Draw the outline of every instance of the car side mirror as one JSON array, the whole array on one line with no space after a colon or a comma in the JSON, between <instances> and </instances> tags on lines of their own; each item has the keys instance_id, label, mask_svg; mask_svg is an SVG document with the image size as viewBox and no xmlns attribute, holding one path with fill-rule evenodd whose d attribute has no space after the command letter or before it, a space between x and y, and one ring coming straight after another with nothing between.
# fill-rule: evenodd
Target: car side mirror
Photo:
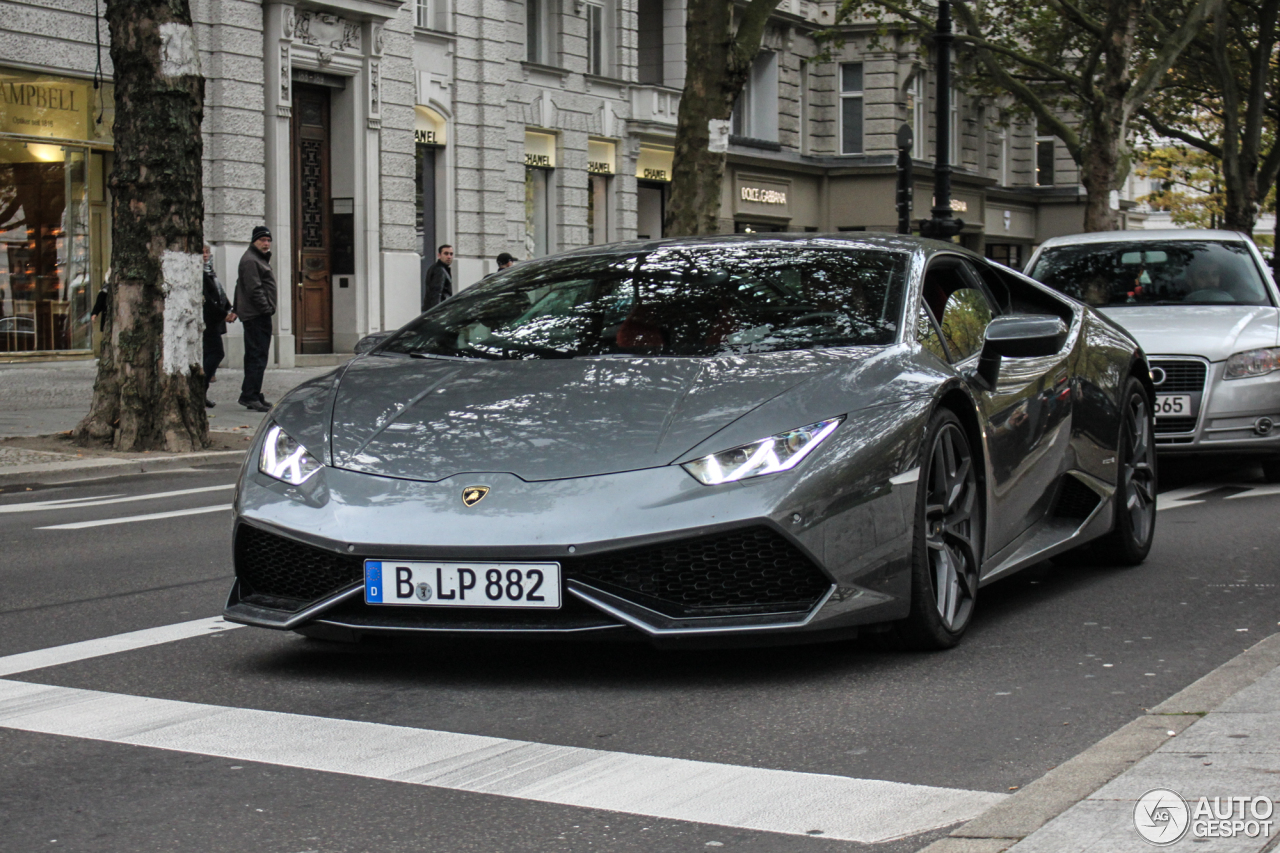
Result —
<instances>
[{"instance_id":1,"label":"car side mirror","mask_svg":"<svg viewBox=\"0 0 1280 853\"><path fill-rule=\"evenodd\" d=\"M353 350L356 355L367 353L392 335L395 331L382 331L367 335L359 340L356 344Z\"/></svg>"},{"instance_id":2,"label":"car side mirror","mask_svg":"<svg viewBox=\"0 0 1280 853\"><path fill-rule=\"evenodd\" d=\"M1053 315L1035 315L1026 314L997 317L988 324L984 336L984 343L976 373L977 377L989 389L994 388L997 379L1002 358L1029 358L1049 356L1057 353L1065 342L1068 328L1062 319Z\"/></svg>"}]
</instances>

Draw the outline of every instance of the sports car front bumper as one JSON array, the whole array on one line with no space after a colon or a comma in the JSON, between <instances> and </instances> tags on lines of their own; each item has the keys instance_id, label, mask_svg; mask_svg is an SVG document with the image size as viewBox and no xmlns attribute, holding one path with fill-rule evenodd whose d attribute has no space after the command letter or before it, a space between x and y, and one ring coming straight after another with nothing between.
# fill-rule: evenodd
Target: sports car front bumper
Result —
<instances>
[{"instance_id":1,"label":"sports car front bumper","mask_svg":"<svg viewBox=\"0 0 1280 853\"><path fill-rule=\"evenodd\" d=\"M509 474L466 474L435 482L401 480L328 467L297 488L247 469L236 496L236 582L224 613L230 621L279 629L352 634L417 632L639 637L658 643L713 637L748 636L758 643L770 636L837 632L906 615L915 483L891 485L886 478L841 484L829 468L712 487L701 486L676 465L600 476L529 483ZM363 593L363 560L556 561L563 567L564 605L557 610L366 605ZM461 499L464 487L488 485L486 498L468 508Z\"/></svg>"}]
</instances>

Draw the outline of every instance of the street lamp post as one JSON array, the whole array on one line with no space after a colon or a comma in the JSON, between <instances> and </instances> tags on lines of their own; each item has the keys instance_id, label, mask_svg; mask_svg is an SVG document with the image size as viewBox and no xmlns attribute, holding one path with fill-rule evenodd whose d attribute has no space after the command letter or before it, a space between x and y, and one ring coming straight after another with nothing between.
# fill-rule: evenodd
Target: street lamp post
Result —
<instances>
[{"instance_id":1,"label":"street lamp post","mask_svg":"<svg viewBox=\"0 0 1280 853\"><path fill-rule=\"evenodd\" d=\"M948 241L961 232L964 222L953 217L951 205L951 184L950 141L951 51L954 38L949 0L939 0L937 24L935 39L937 56L936 69L936 134L934 203L931 220L921 220L921 232L924 236Z\"/></svg>"}]
</instances>

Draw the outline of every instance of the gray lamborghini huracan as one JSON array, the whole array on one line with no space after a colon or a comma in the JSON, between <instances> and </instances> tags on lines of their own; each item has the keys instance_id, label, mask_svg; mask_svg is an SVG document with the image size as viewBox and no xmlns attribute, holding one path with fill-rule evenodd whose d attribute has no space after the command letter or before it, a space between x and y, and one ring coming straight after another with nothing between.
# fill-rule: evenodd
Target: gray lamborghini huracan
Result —
<instances>
[{"instance_id":1,"label":"gray lamborghini huracan","mask_svg":"<svg viewBox=\"0 0 1280 853\"><path fill-rule=\"evenodd\" d=\"M656 644L793 641L874 631L893 644L919 648L952 647L970 625L981 585L1062 552L1084 548L1101 563L1134 564L1145 559L1154 533L1156 480L1149 367L1133 337L1088 307L951 244L894 236L751 235L596 246L513 267L440 304L332 373L297 387L274 408L256 437L235 493L235 582L224 614L231 621L337 639L396 632L646 638Z\"/></svg>"}]
</instances>

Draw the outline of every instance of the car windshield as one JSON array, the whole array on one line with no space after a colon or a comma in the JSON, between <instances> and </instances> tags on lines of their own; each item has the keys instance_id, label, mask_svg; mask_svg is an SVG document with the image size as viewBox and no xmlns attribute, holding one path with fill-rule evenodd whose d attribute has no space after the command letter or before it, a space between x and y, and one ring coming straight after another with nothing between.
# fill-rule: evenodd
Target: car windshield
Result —
<instances>
[{"instance_id":1,"label":"car windshield","mask_svg":"<svg viewBox=\"0 0 1280 853\"><path fill-rule=\"evenodd\" d=\"M482 282L430 310L386 342L379 350L413 355L500 359L649 356L694 357L892 343L896 338L910 254L866 248L817 248L784 243L741 245L671 246L633 253L551 259L519 266Z\"/></svg>"},{"instance_id":2,"label":"car windshield","mask_svg":"<svg viewBox=\"0 0 1280 853\"><path fill-rule=\"evenodd\" d=\"M1271 305L1271 300L1250 252L1242 242L1182 240L1173 241L1135 240L1122 242L1077 244L1047 247L1042 252L1028 275L1057 290L1096 307L1161 304L1210 304Z\"/></svg>"}]
</instances>

